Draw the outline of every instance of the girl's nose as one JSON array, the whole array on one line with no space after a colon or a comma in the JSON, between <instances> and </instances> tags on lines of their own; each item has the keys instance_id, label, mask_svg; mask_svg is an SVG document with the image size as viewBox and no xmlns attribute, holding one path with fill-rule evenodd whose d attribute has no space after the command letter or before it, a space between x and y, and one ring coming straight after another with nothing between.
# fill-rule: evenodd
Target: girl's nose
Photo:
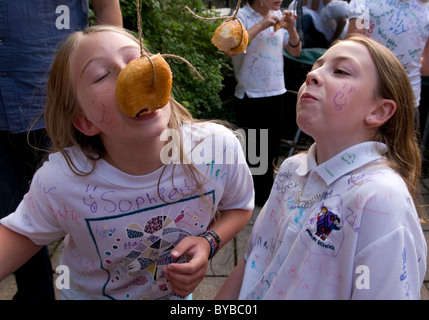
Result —
<instances>
[{"instance_id":1,"label":"girl's nose","mask_svg":"<svg viewBox=\"0 0 429 320\"><path fill-rule=\"evenodd\" d=\"M314 85L319 86L322 82L321 75L320 77L319 70L317 69L309 72L306 77L306 84L309 85Z\"/></svg>"}]
</instances>

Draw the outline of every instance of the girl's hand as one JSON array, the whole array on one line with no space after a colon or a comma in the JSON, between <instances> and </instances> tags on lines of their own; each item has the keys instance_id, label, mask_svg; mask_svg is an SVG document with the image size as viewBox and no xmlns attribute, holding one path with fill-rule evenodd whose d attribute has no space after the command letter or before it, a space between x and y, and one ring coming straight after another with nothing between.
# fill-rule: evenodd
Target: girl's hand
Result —
<instances>
[{"instance_id":1,"label":"girl's hand","mask_svg":"<svg viewBox=\"0 0 429 320\"><path fill-rule=\"evenodd\" d=\"M275 25L275 24L280 22L280 20L277 16L269 14L265 16L262 21L259 22L260 28L261 29L260 31L267 29L267 28Z\"/></svg>"},{"instance_id":2,"label":"girl's hand","mask_svg":"<svg viewBox=\"0 0 429 320\"><path fill-rule=\"evenodd\" d=\"M281 24L284 25L284 28L289 31L291 31L295 28L295 24L297 17L297 15L292 13L294 12L290 10L286 10L282 13L283 15L281 19Z\"/></svg>"},{"instance_id":3,"label":"girl's hand","mask_svg":"<svg viewBox=\"0 0 429 320\"><path fill-rule=\"evenodd\" d=\"M201 281L204 279L208 265L208 259L210 252L210 247L208 241L201 237L190 236L185 238L180 242L177 245L171 253L171 256L176 259L183 255L184 255L188 258L188 262L182 263L170 263L165 270L168 281L173 292L180 296L186 296L192 293Z\"/></svg>"}]
</instances>

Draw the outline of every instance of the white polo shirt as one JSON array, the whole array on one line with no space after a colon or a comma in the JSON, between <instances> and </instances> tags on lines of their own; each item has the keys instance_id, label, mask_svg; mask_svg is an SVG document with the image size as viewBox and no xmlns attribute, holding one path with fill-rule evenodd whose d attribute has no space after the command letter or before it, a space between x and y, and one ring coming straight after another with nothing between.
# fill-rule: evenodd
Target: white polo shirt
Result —
<instances>
[{"instance_id":1,"label":"white polo shirt","mask_svg":"<svg viewBox=\"0 0 429 320\"><path fill-rule=\"evenodd\" d=\"M383 143L367 142L348 148L321 165L316 164L316 145L312 146L307 154L299 154L284 161L277 175L269 198L258 218L249 241L244 278L239 298L244 299L418 299L425 274L427 249L424 237L412 199L402 178L383 163L382 153L387 149ZM308 207L297 207L298 194L303 188L302 199L310 199L320 192L321 197Z\"/></svg>"}]
</instances>

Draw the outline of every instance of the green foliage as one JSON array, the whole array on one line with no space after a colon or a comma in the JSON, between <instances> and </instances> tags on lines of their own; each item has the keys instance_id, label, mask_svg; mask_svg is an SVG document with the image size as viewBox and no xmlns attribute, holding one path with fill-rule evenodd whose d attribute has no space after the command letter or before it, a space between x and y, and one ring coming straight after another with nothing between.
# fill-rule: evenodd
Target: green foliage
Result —
<instances>
[{"instance_id":1,"label":"green foliage","mask_svg":"<svg viewBox=\"0 0 429 320\"><path fill-rule=\"evenodd\" d=\"M192 16L184 7L187 6L200 16L208 16L202 12L206 9L201 0L176 0L172 1L154 0L142 0L142 26L144 43L151 53L175 54L188 60L200 73L204 77L204 81L200 80L195 74L185 63L170 58L166 58L172 70L173 76L173 96L191 111L196 118L213 118L230 120L230 116L224 109L219 94L222 89L223 76L231 67L229 59L211 43L211 38L216 28L222 21L202 21ZM120 0L124 23L124 27L133 31L137 31L137 20L135 0ZM213 11L209 16L214 16Z\"/></svg>"}]
</instances>

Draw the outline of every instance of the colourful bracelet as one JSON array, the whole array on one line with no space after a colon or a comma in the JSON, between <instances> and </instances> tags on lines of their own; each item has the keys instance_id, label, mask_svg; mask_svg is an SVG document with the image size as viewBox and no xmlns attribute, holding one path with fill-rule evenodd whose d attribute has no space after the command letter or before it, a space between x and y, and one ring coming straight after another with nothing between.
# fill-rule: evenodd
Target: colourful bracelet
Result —
<instances>
[{"instance_id":1,"label":"colourful bracelet","mask_svg":"<svg viewBox=\"0 0 429 320\"><path fill-rule=\"evenodd\" d=\"M220 237L213 231L212 230L208 230L199 236L205 238L208 242L210 246L210 250L209 259L210 261L212 259L219 249L220 247L219 245L221 241ZM216 244L215 242L216 240ZM216 245L217 243L217 247Z\"/></svg>"},{"instance_id":2,"label":"colourful bracelet","mask_svg":"<svg viewBox=\"0 0 429 320\"><path fill-rule=\"evenodd\" d=\"M215 231L211 230L208 230L204 233L208 234L213 237L213 239L217 242L217 246L219 247L221 242L221 240L217 233Z\"/></svg>"},{"instance_id":3,"label":"colourful bracelet","mask_svg":"<svg viewBox=\"0 0 429 320\"><path fill-rule=\"evenodd\" d=\"M211 260L216 252L214 240L208 235L207 234L203 234L199 236L202 237L207 240L210 246L210 251L209 258L207 259Z\"/></svg>"}]
</instances>

